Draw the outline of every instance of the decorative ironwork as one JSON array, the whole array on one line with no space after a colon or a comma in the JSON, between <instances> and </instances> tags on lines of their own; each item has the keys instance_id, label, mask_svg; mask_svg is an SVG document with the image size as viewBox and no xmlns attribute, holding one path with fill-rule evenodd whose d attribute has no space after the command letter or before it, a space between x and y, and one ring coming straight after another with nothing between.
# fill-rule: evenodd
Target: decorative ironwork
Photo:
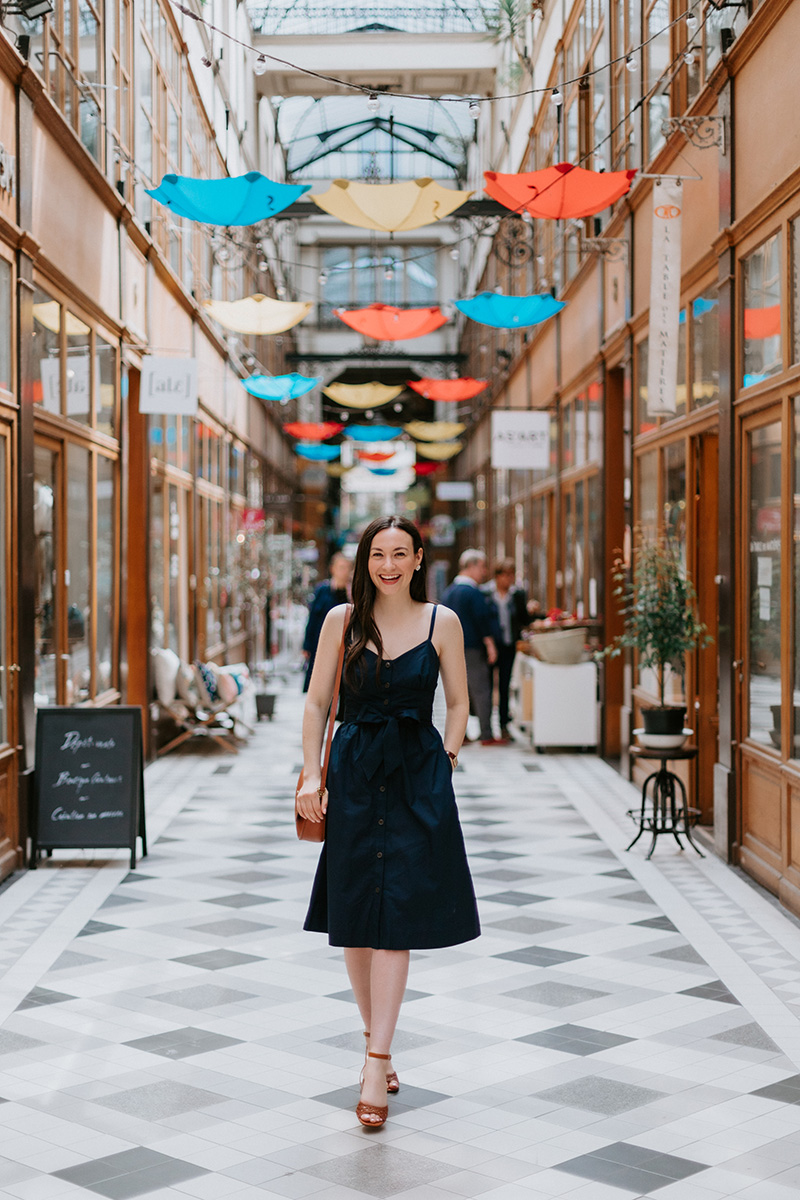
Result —
<instances>
[{"instance_id":1,"label":"decorative ironwork","mask_svg":"<svg viewBox=\"0 0 800 1200\"><path fill-rule=\"evenodd\" d=\"M528 263L534 255L534 249L526 223L519 217L514 215L501 219L493 247L493 253L501 262L513 269L519 269Z\"/></svg>"},{"instance_id":2,"label":"decorative ironwork","mask_svg":"<svg viewBox=\"0 0 800 1200\"><path fill-rule=\"evenodd\" d=\"M627 239L619 239L598 237L582 238L581 244L582 249L598 253L604 258L611 262L628 260L629 243Z\"/></svg>"},{"instance_id":3,"label":"decorative ironwork","mask_svg":"<svg viewBox=\"0 0 800 1200\"><path fill-rule=\"evenodd\" d=\"M677 131L682 132L693 146L701 149L715 147L719 147L724 155L726 151L726 121L724 116L712 115L689 117L685 116L668 118L662 121L661 129L665 137Z\"/></svg>"}]
</instances>

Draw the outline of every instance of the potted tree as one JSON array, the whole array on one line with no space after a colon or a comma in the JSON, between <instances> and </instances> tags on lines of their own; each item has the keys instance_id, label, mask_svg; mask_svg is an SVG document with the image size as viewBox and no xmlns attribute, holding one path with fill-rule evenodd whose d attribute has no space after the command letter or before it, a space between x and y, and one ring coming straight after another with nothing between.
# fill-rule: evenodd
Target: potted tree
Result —
<instances>
[{"instance_id":1,"label":"potted tree","mask_svg":"<svg viewBox=\"0 0 800 1200\"><path fill-rule=\"evenodd\" d=\"M685 705L668 705L664 699L668 668L683 676L686 652L711 643L704 624L698 620L696 592L681 563L677 544L668 538L646 539L639 537L635 551L632 576L621 559L615 560L613 573L614 591L624 622L624 631L598 654L598 658L618 656L625 647L637 651L639 666L654 670L658 681L659 705L643 709L643 738L670 739L670 745L681 744L686 713Z\"/></svg>"}]
</instances>

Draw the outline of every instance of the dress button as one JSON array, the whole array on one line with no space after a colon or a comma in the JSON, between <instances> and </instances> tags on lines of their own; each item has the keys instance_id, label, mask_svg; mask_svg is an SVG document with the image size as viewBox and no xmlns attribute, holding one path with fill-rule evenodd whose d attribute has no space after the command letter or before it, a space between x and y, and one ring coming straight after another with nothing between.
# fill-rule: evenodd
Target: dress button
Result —
<instances>
[{"instance_id":1,"label":"dress button","mask_svg":"<svg viewBox=\"0 0 800 1200\"><path fill-rule=\"evenodd\" d=\"M383 701L384 705L388 705L389 703L389 702L388 698Z\"/></svg>"},{"instance_id":2,"label":"dress button","mask_svg":"<svg viewBox=\"0 0 800 1200\"><path fill-rule=\"evenodd\" d=\"M380 893L380 887L376 887L375 890L376 894Z\"/></svg>"},{"instance_id":3,"label":"dress button","mask_svg":"<svg viewBox=\"0 0 800 1200\"><path fill-rule=\"evenodd\" d=\"M383 857L382 851L377 853L377 858L380 859Z\"/></svg>"},{"instance_id":4,"label":"dress button","mask_svg":"<svg viewBox=\"0 0 800 1200\"><path fill-rule=\"evenodd\" d=\"M380 792L385 792L385 790L386 790L384 785L381 785L379 789Z\"/></svg>"},{"instance_id":5,"label":"dress button","mask_svg":"<svg viewBox=\"0 0 800 1200\"><path fill-rule=\"evenodd\" d=\"M384 823L384 819L382 818L380 818L378 822L378 824L382 826Z\"/></svg>"},{"instance_id":6,"label":"dress button","mask_svg":"<svg viewBox=\"0 0 800 1200\"><path fill-rule=\"evenodd\" d=\"M388 682L384 685L386 689L390 688L390 683Z\"/></svg>"}]
</instances>

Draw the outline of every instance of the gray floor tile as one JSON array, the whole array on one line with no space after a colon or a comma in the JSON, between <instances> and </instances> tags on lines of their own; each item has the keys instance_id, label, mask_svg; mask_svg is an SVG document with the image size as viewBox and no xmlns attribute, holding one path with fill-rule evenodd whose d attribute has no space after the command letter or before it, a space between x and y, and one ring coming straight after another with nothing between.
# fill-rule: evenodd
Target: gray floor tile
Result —
<instances>
[{"instance_id":1,"label":"gray floor tile","mask_svg":"<svg viewBox=\"0 0 800 1200\"><path fill-rule=\"evenodd\" d=\"M539 1099L553 1101L567 1106L607 1115L618 1115L651 1103L662 1098L666 1094L652 1089L595 1076L590 1076L538 1092Z\"/></svg>"},{"instance_id":2,"label":"gray floor tile","mask_svg":"<svg viewBox=\"0 0 800 1200\"><path fill-rule=\"evenodd\" d=\"M609 994L604 991L555 982L546 981L503 993L509 997L548 1007L568 1007L600 998Z\"/></svg>"},{"instance_id":3,"label":"gray floor tile","mask_svg":"<svg viewBox=\"0 0 800 1200\"><path fill-rule=\"evenodd\" d=\"M208 970L217 970L226 969L257 961L264 961L263 957L222 949L217 949L179 957L170 960L175 962Z\"/></svg>"},{"instance_id":4,"label":"gray floor tile","mask_svg":"<svg viewBox=\"0 0 800 1200\"><path fill-rule=\"evenodd\" d=\"M94 1099L95 1103L144 1120L155 1121L187 1112L192 1112L224 1102L225 1096L206 1090L167 1079Z\"/></svg>"},{"instance_id":5,"label":"gray floor tile","mask_svg":"<svg viewBox=\"0 0 800 1200\"><path fill-rule=\"evenodd\" d=\"M196 986L168 992L154 994L148 998L152 1001L198 1011L230 1004L253 998L255 994L211 984L201 984Z\"/></svg>"},{"instance_id":6,"label":"gray floor tile","mask_svg":"<svg viewBox=\"0 0 800 1200\"><path fill-rule=\"evenodd\" d=\"M305 1173L377 1198L381 1200L455 1174L459 1168L434 1161L428 1158L384 1145L377 1145L353 1154L334 1159L327 1163L305 1169Z\"/></svg>"}]
</instances>

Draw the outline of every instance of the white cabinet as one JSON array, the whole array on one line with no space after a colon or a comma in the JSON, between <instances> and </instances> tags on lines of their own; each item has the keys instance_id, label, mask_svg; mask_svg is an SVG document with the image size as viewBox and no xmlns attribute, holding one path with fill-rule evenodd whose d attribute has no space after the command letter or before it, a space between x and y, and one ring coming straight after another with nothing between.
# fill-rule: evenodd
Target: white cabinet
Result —
<instances>
[{"instance_id":1,"label":"white cabinet","mask_svg":"<svg viewBox=\"0 0 800 1200\"><path fill-rule=\"evenodd\" d=\"M518 655L517 704L516 723L530 730L531 742L536 748L570 746L593 747L598 743L597 665L593 662L564 665L547 664L527 655Z\"/></svg>"}]
</instances>

